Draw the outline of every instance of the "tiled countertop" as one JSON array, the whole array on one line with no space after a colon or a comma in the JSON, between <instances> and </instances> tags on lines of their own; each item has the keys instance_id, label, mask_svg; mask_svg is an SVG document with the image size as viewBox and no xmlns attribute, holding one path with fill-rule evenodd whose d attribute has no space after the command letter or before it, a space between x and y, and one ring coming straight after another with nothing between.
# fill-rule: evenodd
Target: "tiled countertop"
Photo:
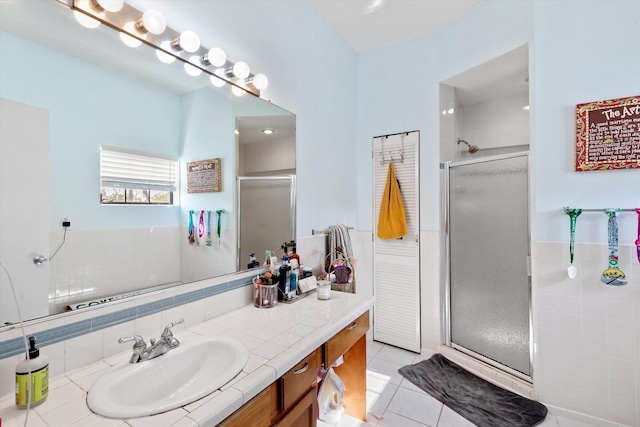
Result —
<instances>
[{"instance_id":1,"label":"tiled countertop","mask_svg":"<svg viewBox=\"0 0 640 427\"><path fill-rule=\"evenodd\" d=\"M204 398L185 406L159 415L123 420L105 418L92 413L86 403L86 394L94 381L113 365L127 362L132 352L127 351L76 370L50 379L50 392L46 401L32 409L29 415L28 427L128 426L139 427L173 426L178 427L215 426L290 369L311 352L373 306L373 298L333 291L329 300L318 300L314 294L292 304L279 304L269 309L259 309L249 305L186 328L174 327L174 333L184 346L197 341L202 337L225 336L236 338L245 344L251 353L245 368L229 383ZM3 427L21 426L24 422L25 411L3 402L5 408L0 411Z\"/></svg>"}]
</instances>

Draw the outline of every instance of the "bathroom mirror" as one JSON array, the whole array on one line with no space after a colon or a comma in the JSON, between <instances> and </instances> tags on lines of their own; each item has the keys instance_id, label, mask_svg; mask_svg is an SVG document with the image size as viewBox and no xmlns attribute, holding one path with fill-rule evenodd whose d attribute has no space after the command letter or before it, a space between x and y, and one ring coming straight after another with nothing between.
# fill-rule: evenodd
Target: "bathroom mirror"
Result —
<instances>
[{"instance_id":1,"label":"bathroom mirror","mask_svg":"<svg viewBox=\"0 0 640 427\"><path fill-rule=\"evenodd\" d=\"M233 273L246 268L246 261L238 262L236 184L239 167L239 140L236 134L237 122L247 128L275 128L274 141L286 134L293 153L293 161L284 168L264 169L247 175L295 176L295 115L249 93L239 97L231 94L229 84L219 88L212 85L208 75L188 76L182 63L164 64L157 59L155 50L146 44L132 49L124 45L116 30L102 25L94 29L83 28L74 18L71 8L56 0L0 2L0 42L2 49L0 60L0 97L49 111L49 171L44 177L33 171L24 183L24 175L15 177L27 191L31 182L47 182L50 201L42 200L37 211L22 214L31 221L47 221L50 229L49 248L30 251L48 251L45 256L56 255L43 267L48 269L48 282L33 289L22 289L29 299L48 300L48 314L54 314L75 303L106 300L115 295L132 295L143 289L155 289ZM173 205L100 205L100 147L106 145L172 157L179 161L180 179ZM220 159L220 192L189 192L187 186L187 163ZM191 245L188 237L190 215L199 234ZM46 309L24 315L25 320L47 315ZM29 226L15 237L29 242ZM70 221L70 227L62 228L62 219ZM264 164L270 163L267 150ZM29 265L14 270L29 270ZM218 214L220 218L220 232L218 236ZM277 249L282 242L272 242ZM14 319L0 319L3 324ZM2 305L3 314L10 311Z\"/></svg>"}]
</instances>

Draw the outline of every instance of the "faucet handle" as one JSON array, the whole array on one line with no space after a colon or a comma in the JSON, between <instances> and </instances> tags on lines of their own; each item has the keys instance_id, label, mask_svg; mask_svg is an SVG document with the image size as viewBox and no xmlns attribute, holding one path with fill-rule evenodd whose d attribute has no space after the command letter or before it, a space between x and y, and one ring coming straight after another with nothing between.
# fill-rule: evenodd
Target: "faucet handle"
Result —
<instances>
[{"instance_id":1,"label":"faucet handle","mask_svg":"<svg viewBox=\"0 0 640 427\"><path fill-rule=\"evenodd\" d=\"M135 341L134 347L146 347L146 344L143 338L139 335L132 335L134 336L122 337L117 340L121 344L128 342Z\"/></svg>"},{"instance_id":2,"label":"faucet handle","mask_svg":"<svg viewBox=\"0 0 640 427\"><path fill-rule=\"evenodd\" d=\"M180 318L166 326L161 336L164 337L168 336L172 336L171 328L172 328L175 326L184 322L184 318Z\"/></svg>"}]
</instances>

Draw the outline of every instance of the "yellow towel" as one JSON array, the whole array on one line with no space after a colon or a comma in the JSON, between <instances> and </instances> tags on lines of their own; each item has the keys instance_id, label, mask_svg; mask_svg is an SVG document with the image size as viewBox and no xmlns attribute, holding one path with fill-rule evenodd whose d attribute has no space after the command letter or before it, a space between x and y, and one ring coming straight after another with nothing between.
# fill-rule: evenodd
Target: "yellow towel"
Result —
<instances>
[{"instance_id":1,"label":"yellow towel","mask_svg":"<svg viewBox=\"0 0 640 427\"><path fill-rule=\"evenodd\" d=\"M378 224L378 237L381 239L397 239L407 235L407 230L406 215L400 187L395 175L395 171L393 162L389 164L387 177L380 208Z\"/></svg>"}]
</instances>

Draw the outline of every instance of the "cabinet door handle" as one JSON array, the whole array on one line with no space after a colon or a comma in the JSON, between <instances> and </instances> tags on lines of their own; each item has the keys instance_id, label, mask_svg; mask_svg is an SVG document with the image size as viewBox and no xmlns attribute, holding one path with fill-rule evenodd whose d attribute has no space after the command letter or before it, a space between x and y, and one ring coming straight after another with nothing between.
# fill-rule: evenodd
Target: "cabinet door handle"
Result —
<instances>
[{"instance_id":1,"label":"cabinet door handle","mask_svg":"<svg viewBox=\"0 0 640 427\"><path fill-rule=\"evenodd\" d=\"M357 324L357 322L353 322L353 323L346 328L346 329L350 331L356 328Z\"/></svg>"},{"instance_id":2,"label":"cabinet door handle","mask_svg":"<svg viewBox=\"0 0 640 427\"><path fill-rule=\"evenodd\" d=\"M308 370L309 364L307 363L305 363L304 367L303 367L300 369L293 372L294 375L302 374Z\"/></svg>"}]
</instances>

